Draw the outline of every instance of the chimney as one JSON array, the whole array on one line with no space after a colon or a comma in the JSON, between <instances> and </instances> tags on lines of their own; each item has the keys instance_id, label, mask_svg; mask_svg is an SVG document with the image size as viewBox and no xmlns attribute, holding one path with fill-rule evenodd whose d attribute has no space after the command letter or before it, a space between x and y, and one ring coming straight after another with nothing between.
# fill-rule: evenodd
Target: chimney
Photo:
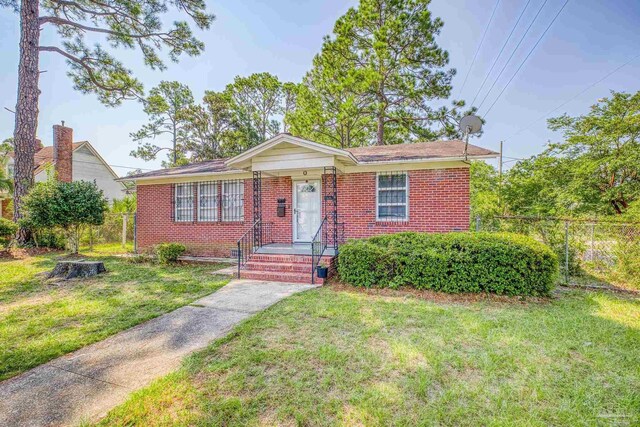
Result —
<instances>
[{"instance_id":1,"label":"chimney","mask_svg":"<svg viewBox=\"0 0 640 427\"><path fill-rule=\"evenodd\" d=\"M72 182L72 151L73 129L64 126L64 121L62 121L62 125L53 125L53 150L54 166L58 181L65 182Z\"/></svg>"},{"instance_id":2,"label":"chimney","mask_svg":"<svg viewBox=\"0 0 640 427\"><path fill-rule=\"evenodd\" d=\"M35 151L36 153L42 149L43 147L42 141L41 140L36 138L35 141Z\"/></svg>"}]
</instances>

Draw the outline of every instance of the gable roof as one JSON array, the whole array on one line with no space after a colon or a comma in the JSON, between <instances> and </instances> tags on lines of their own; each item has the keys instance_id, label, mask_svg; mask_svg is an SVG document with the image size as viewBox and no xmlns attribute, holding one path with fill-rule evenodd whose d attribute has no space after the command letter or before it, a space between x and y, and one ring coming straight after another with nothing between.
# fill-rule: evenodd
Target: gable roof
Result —
<instances>
[{"instance_id":1,"label":"gable roof","mask_svg":"<svg viewBox=\"0 0 640 427\"><path fill-rule=\"evenodd\" d=\"M35 153L34 158L34 175L39 173L47 168L48 165L54 163L54 153L53 146L46 146L41 149ZM85 141L80 142L72 143L72 152L81 147L80 146L86 142Z\"/></svg>"},{"instance_id":2,"label":"gable roof","mask_svg":"<svg viewBox=\"0 0 640 427\"><path fill-rule=\"evenodd\" d=\"M280 133L274 137L236 156L227 160L226 164L230 166L239 164L277 145L284 143L288 143L323 153L337 156L355 164L357 161L350 152L323 144L293 136L288 133Z\"/></svg>"},{"instance_id":3,"label":"gable roof","mask_svg":"<svg viewBox=\"0 0 640 427\"><path fill-rule=\"evenodd\" d=\"M460 140L434 141L383 146L372 146L341 149L296 137L289 134L280 134L275 137L244 152L230 159L219 159L194 163L189 165L152 171L121 178L121 181L142 179L165 178L185 176L204 176L209 175L247 173L243 168L249 159L281 143L289 143L324 153L339 156L341 160L354 165L368 165L380 163L403 163L423 161L461 161L467 158L472 159L494 158L500 153L470 144L467 145L467 152L465 157L465 142Z\"/></svg>"},{"instance_id":4,"label":"gable roof","mask_svg":"<svg viewBox=\"0 0 640 427\"><path fill-rule=\"evenodd\" d=\"M50 165L54 164L54 146L45 146L34 154L34 176L45 170ZM88 141L80 141L72 143L72 153L83 147L85 147L106 167L116 180L120 178L111 167L100 155ZM11 152L7 155L13 159L15 153Z\"/></svg>"}]
</instances>

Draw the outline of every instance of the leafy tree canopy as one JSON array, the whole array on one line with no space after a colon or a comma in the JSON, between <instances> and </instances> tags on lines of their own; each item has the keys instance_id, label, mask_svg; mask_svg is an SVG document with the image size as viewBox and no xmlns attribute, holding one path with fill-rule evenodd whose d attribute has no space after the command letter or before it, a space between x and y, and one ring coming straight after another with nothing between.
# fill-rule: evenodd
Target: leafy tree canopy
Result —
<instances>
[{"instance_id":1,"label":"leafy tree canopy","mask_svg":"<svg viewBox=\"0 0 640 427\"><path fill-rule=\"evenodd\" d=\"M151 89L147 98L143 100L144 106L144 112L149 116L149 122L136 132L130 134L133 140L138 142L138 148L131 152L131 156L148 160L154 160L161 150L169 150L168 165L176 165L179 158L184 157L184 145L188 142L186 128L189 121L189 113L194 104L193 94L187 85L174 81L162 81L158 86ZM172 142L172 147L161 147L148 140L153 139L162 135L169 135Z\"/></svg>"},{"instance_id":2,"label":"leafy tree canopy","mask_svg":"<svg viewBox=\"0 0 640 427\"><path fill-rule=\"evenodd\" d=\"M463 101L454 101L452 109L434 106L435 101L448 98L451 91L451 80L455 73L455 69L446 69L449 60L448 53L435 42L444 23L438 18L434 18L429 9L430 0L361 0L358 7L349 9L336 23L331 38L326 38L321 52L314 62L314 69L308 76L306 84L318 96L304 118L313 122L314 107L330 94L334 104L328 112L329 119L321 115L317 123L303 127L311 132L333 130L332 138L352 127L367 133L367 137L347 140L349 145L366 145L371 138L378 144L390 144L455 136L458 130L452 122L464 105ZM368 123L350 123L343 118L345 113L353 117L354 110L356 118L363 114L375 122L375 131L371 135Z\"/></svg>"},{"instance_id":3,"label":"leafy tree canopy","mask_svg":"<svg viewBox=\"0 0 640 427\"><path fill-rule=\"evenodd\" d=\"M566 171L571 178L566 190L578 197L579 203L588 206L593 206L593 211L622 213L628 208L630 203L640 197L640 90L634 94L612 92L611 97L602 99L590 109L588 114L576 117L566 115L548 120L549 128L562 133L564 141L551 144L546 153L558 157L558 163L567 163Z\"/></svg>"}]
</instances>

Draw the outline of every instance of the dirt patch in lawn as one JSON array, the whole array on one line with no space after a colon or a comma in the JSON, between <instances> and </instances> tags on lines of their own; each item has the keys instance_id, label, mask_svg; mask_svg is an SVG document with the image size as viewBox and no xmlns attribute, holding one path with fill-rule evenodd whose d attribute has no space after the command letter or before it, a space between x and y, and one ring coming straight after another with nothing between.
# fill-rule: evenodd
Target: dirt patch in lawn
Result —
<instances>
[{"instance_id":1,"label":"dirt patch in lawn","mask_svg":"<svg viewBox=\"0 0 640 427\"><path fill-rule=\"evenodd\" d=\"M7 249L0 250L0 259L19 260L50 253L63 252L57 249L45 248L9 248Z\"/></svg>"},{"instance_id":2,"label":"dirt patch in lawn","mask_svg":"<svg viewBox=\"0 0 640 427\"><path fill-rule=\"evenodd\" d=\"M511 305L518 304L522 305L535 304L546 304L552 301L554 297L531 297L498 295L486 293L468 293L452 294L427 290L420 290L408 287L402 287L397 289L381 288L365 288L352 286L341 282L331 281L328 287L335 291L342 292L359 293L387 297L411 297L439 303L453 303L470 304L480 302L488 302L496 304L507 304Z\"/></svg>"}]
</instances>

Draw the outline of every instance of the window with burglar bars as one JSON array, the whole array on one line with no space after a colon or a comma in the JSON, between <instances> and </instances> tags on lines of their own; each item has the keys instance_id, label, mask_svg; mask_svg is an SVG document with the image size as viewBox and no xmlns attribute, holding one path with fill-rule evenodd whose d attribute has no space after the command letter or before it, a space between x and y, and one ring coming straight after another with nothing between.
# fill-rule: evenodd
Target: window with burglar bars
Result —
<instances>
[{"instance_id":1,"label":"window with burglar bars","mask_svg":"<svg viewBox=\"0 0 640 427\"><path fill-rule=\"evenodd\" d=\"M377 220L382 221L403 221L408 219L408 176L406 172L385 172L377 174Z\"/></svg>"},{"instance_id":2,"label":"window with burglar bars","mask_svg":"<svg viewBox=\"0 0 640 427\"><path fill-rule=\"evenodd\" d=\"M188 222L193 221L194 209L194 193L193 189L194 187L192 183L188 183L184 184L175 184L175 215L174 217L176 222Z\"/></svg>"},{"instance_id":3,"label":"window with burglar bars","mask_svg":"<svg viewBox=\"0 0 640 427\"><path fill-rule=\"evenodd\" d=\"M222 182L222 221L242 221L244 218L244 182L240 180L235 181L226 181Z\"/></svg>"},{"instance_id":4,"label":"window with burglar bars","mask_svg":"<svg viewBox=\"0 0 640 427\"><path fill-rule=\"evenodd\" d=\"M218 197L218 182L203 182L199 183L198 194L199 201L198 208L198 222L213 222L218 220L218 212L219 208Z\"/></svg>"},{"instance_id":5,"label":"window with burglar bars","mask_svg":"<svg viewBox=\"0 0 640 427\"><path fill-rule=\"evenodd\" d=\"M174 221L179 222L193 222L195 218L199 222L211 222L224 221L228 222L239 221L244 221L244 180L227 180L225 181L213 181L194 183L174 184Z\"/></svg>"}]
</instances>

